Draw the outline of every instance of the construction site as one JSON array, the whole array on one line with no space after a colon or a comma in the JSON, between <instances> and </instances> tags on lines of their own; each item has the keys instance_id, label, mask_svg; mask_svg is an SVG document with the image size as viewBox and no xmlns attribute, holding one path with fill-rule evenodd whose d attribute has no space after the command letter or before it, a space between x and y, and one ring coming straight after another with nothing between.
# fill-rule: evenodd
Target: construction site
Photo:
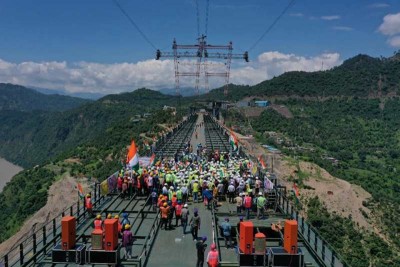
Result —
<instances>
[{"instance_id":1,"label":"construction site","mask_svg":"<svg viewBox=\"0 0 400 267\"><path fill-rule=\"evenodd\" d=\"M13 266L58 266L75 265L144 266L192 266L194 262L195 249L192 238L188 235L182 236L180 226L168 231L160 230L161 215L158 208L154 208L150 196L141 196L134 194L124 199L117 191L116 185L105 195L100 193L100 185L96 185L96 189L93 193L93 214L99 214L104 218L109 214L128 214L134 239L131 259L124 258L117 228L118 220L106 218L104 234L100 231L100 241L93 229L93 218L86 209L84 201L80 201L63 212L49 223L29 236L1 259L1 264L6 267ZM194 203L191 195L187 202L190 210L197 209L202 219L201 235L205 235L216 245L220 266L346 266L337 253L319 235L295 209L289 199L289 190L280 184L279 179L274 173L267 173L260 167L254 175L263 180L267 178L274 184L273 189L264 191L267 199L267 217L261 220L257 219L253 211L250 212L249 219L239 222L239 216L244 214L236 212L236 204L227 202L226 195L219 195L216 209L209 210L202 202ZM204 112L191 114L173 130L166 140L160 140L155 153L164 157L173 157L177 152L182 153L186 143L196 144L200 143L211 149L224 153L232 152L229 143L229 131L220 124L216 118ZM232 226L231 231L234 246L231 250L225 246L221 223L228 218ZM246 158L246 154L242 153L237 157ZM204 125L196 130L194 125Z\"/></svg>"},{"instance_id":2,"label":"construction site","mask_svg":"<svg viewBox=\"0 0 400 267\"><path fill-rule=\"evenodd\" d=\"M226 40L224 35L213 36L209 31L210 0L198 0L173 7L191 6L196 13L196 33L186 39L184 35L172 35L165 49L156 45L125 8L134 4L115 0L110 3L118 13L151 49L150 72L169 70L171 76L160 78L149 75L142 80L157 80L157 93L144 86L137 95L127 93L127 84L122 91L85 102L71 111L54 109L26 124L24 130L38 124L45 126L47 115L57 137L40 130L7 140L6 145L26 141L38 132L36 150L47 136L53 141L43 153L35 151L44 163L31 168L52 177L42 186L31 186L40 193L42 203L5 223L3 240L0 246L0 267L35 266L83 266L184 267L188 266L231 267L261 266L266 267L345 267L392 263L396 266L398 258L398 225L393 227L387 214L397 209L398 188L396 173L400 157L396 147L387 146L389 134L370 146L364 145L386 127L395 129L398 96L398 80L393 80L388 73L397 73L399 52L390 58L375 59L360 55L343 62L338 53L325 53L318 57L303 57L271 50L257 56L254 50L287 13L293 19L307 17L307 21L337 22L342 18L338 15L318 16L287 12L295 5L295 0L289 0L245 51L236 47L235 36ZM77 80L79 68L87 67L85 73L95 72L94 81L82 82L92 87L111 72L130 76L126 62L117 70L83 62L71 64L76 68L68 75ZM17 125L22 124L25 110L5 115L5 121ZM392 43L399 31L381 26L378 31L387 36L387 43ZM128 77L125 81L139 80L146 63L138 56L137 76ZM257 80L257 84L231 84L235 75L243 77L241 81ZM9 204L20 195L27 196L23 191L7 192ZM211 8L233 10L237 7L229 3L223 5L211 4ZM350 33L353 28L337 24L330 29ZM365 8L382 10L390 4L374 3ZM109 86L125 79L122 75L103 83ZM230 24L219 17L219 31ZM243 25L243 41L248 42L247 29ZM35 156L29 156L26 164L36 162ZM6 151L31 151L17 147ZM130 147L124 144L128 135L131 141ZM395 131L393 140L398 141L399 133ZM290 28L285 34L296 34ZM101 150L95 147L107 142ZM91 126L97 133L86 131ZM242 10L255 7L247 4ZM147 14L142 22L153 17ZM73 114L66 118L62 112ZM6 212L11 213L12 203ZM68 67L64 60L61 67ZM342 83L350 88L347 92ZM70 84L75 91L75 82Z\"/></svg>"}]
</instances>

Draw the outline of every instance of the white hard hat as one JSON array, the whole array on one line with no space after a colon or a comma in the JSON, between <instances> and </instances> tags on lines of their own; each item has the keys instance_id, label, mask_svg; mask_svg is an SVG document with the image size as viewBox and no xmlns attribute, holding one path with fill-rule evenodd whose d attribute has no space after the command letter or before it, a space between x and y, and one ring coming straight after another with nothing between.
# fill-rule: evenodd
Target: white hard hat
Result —
<instances>
[{"instance_id":1,"label":"white hard hat","mask_svg":"<svg viewBox=\"0 0 400 267\"><path fill-rule=\"evenodd\" d=\"M257 193L261 196L263 195L262 192Z\"/></svg>"}]
</instances>

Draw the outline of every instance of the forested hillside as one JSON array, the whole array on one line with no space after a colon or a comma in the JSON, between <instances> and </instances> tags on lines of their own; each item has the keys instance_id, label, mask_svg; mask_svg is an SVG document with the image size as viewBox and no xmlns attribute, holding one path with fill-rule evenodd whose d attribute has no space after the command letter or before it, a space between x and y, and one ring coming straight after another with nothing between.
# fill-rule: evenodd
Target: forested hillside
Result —
<instances>
[{"instance_id":1,"label":"forested hillside","mask_svg":"<svg viewBox=\"0 0 400 267\"><path fill-rule=\"evenodd\" d=\"M47 111L63 111L75 108L80 106L91 101L84 99L74 97L58 95L47 95L43 94L31 89L26 88L22 86L10 84L0 83L0 111L4 110L23 111L32 111L36 110Z\"/></svg>"},{"instance_id":2,"label":"forested hillside","mask_svg":"<svg viewBox=\"0 0 400 267\"><path fill-rule=\"evenodd\" d=\"M304 72L296 71L283 74L270 80L264 81L256 85L252 86L230 85L228 99L236 101L248 96L277 96L288 97L292 96L305 97L339 97L343 96L350 97L378 97L382 95L393 94L400 95L400 52L392 57L386 58L375 58L365 55L359 55L347 60L341 65L330 70L311 72ZM203 96L201 98L216 99L224 99L223 92L223 88L218 88Z\"/></svg>"},{"instance_id":3,"label":"forested hillside","mask_svg":"<svg viewBox=\"0 0 400 267\"><path fill-rule=\"evenodd\" d=\"M372 194L373 199L363 204L373 212L370 216L366 215L364 219L379 225L389 242L384 242L369 229L364 229L360 233L355 230L355 225L349 220L344 220L335 215L329 215L315 199L310 205L312 213L308 212L314 226L318 228L328 241L334 244L345 257L357 266L362 266L361 261L354 260L367 258L374 262L374 266L387 266L392 263L386 260L396 258L400 250L399 234L400 230L400 224L397 219L400 215L400 180L398 174L400 167L400 98L386 99L384 106L379 99L365 99L349 98L347 99L332 99L324 101L310 101L295 99L284 101L277 101L276 104L287 106L293 114L295 118L287 119L271 109L264 111L260 117L251 121L253 128L262 135L264 141L278 146L288 155L316 163L335 176L359 185ZM273 131L283 134L284 142L279 144L265 132ZM355 243L350 251L345 245L348 239ZM339 229L347 232L337 236ZM332 164L332 158L338 160L338 164ZM384 255L382 248L387 251ZM326 216L321 217L324 212ZM356 250L357 245L360 249ZM388 247L390 243L392 248Z\"/></svg>"},{"instance_id":4,"label":"forested hillside","mask_svg":"<svg viewBox=\"0 0 400 267\"><path fill-rule=\"evenodd\" d=\"M63 152L74 148L78 145L93 139L103 134L106 129L117 122L123 123L127 123L137 114L142 115L147 112L151 112L167 104L175 103L174 97L164 95L155 91L144 89L140 89L131 93L127 93L116 95L110 95L91 103L86 104L74 109L62 112L42 112L6 111L0 111L0 155L8 160L26 168L43 162Z\"/></svg>"},{"instance_id":5,"label":"forested hillside","mask_svg":"<svg viewBox=\"0 0 400 267\"><path fill-rule=\"evenodd\" d=\"M97 136L63 153L47 164L26 170L17 175L8 183L0 194L0 220L3 222L0 225L0 243L12 235L22 226L22 222L46 204L49 186L56 180L67 173L75 177L83 176L88 177L92 177L100 181L104 179L112 173L121 168L121 159L125 158L126 147L133 139L140 143L139 134L149 132L159 132L160 130L157 125L161 123L173 124L182 119L179 115L175 116L168 112L153 108L153 115L138 123L134 123L124 116L116 120L99 132L97 132ZM116 108L118 104L116 101L114 104ZM100 120L101 116L96 118ZM67 160L73 158L73 161Z\"/></svg>"}]
</instances>

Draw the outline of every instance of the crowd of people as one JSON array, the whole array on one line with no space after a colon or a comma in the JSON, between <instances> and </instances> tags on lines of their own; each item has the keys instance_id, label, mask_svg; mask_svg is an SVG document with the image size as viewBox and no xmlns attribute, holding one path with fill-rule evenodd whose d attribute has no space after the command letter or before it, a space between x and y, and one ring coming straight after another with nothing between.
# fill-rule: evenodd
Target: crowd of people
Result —
<instances>
[{"instance_id":1,"label":"crowd of people","mask_svg":"<svg viewBox=\"0 0 400 267\"><path fill-rule=\"evenodd\" d=\"M170 230L180 226L184 237L187 233L188 226L196 245L199 261L197 266L203 266L200 258L204 259L204 251L202 252L206 238L197 236L201 226L201 219L198 209L189 210L188 203L198 203L203 202L208 209L217 209L220 202L224 200L235 205L237 214L249 219L254 214L257 219L264 219L268 205L266 196L268 191L272 189L274 185L268 178L268 173L262 180L252 173L252 164L248 159L232 157L227 153L221 153L217 151L208 154L194 157L187 154L179 160L175 158L159 160L154 166L141 167L137 170L121 170L117 182L117 189L123 199L135 195L149 195L152 201L153 209L160 211L161 219L160 227L164 230ZM130 226L124 217L120 224L122 243L126 250L126 258L131 258L131 236L126 231L130 231ZM220 226L225 238L225 244L227 248L232 248L232 240L230 236L231 227L227 218ZM212 255L208 257L214 260L216 250L212 249Z\"/></svg>"}]
</instances>

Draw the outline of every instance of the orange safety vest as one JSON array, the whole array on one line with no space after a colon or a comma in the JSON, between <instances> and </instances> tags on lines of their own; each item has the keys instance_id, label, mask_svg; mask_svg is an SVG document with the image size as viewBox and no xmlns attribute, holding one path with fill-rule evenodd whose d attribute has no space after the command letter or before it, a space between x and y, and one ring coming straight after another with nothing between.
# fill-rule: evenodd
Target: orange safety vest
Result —
<instances>
[{"instance_id":1,"label":"orange safety vest","mask_svg":"<svg viewBox=\"0 0 400 267\"><path fill-rule=\"evenodd\" d=\"M244 204L245 208L251 208L252 202L252 198L250 196L246 196L244 199Z\"/></svg>"},{"instance_id":2,"label":"orange safety vest","mask_svg":"<svg viewBox=\"0 0 400 267\"><path fill-rule=\"evenodd\" d=\"M178 206L177 204L175 208L176 216L180 216L181 214L182 209L182 205L180 204L178 204Z\"/></svg>"},{"instance_id":3,"label":"orange safety vest","mask_svg":"<svg viewBox=\"0 0 400 267\"><path fill-rule=\"evenodd\" d=\"M174 207L176 207L177 203L177 198L176 197L172 197L172 201L171 199L172 205Z\"/></svg>"},{"instance_id":4,"label":"orange safety vest","mask_svg":"<svg viewBox=\"0 0 400 267\"><path fill-rule=\"evenodd\" d=\"M208 255L208 260L207 264L208 263L210 267L217 267L218 265L218 251L210 251Z\"/></svg>"},{"instance_id":5,"label":"orange safety vest","mask_svg":"<svg viewBox=\"0 0 400 267\"><path fill-rule=\"evenodd\" d=\"M104 230L102 228L102 221L98 219L97 218L94 222L94 227L95 225L94 229L100 230Z\"/></svg>"},{"instance_id":6,"label":"orange safety vest","mask_svg":"<svg viewBox=\"0 0 400 267\"><path fill-rule=\"evenodd\" d=\"M87 210L88 209L92 209L93 206L92 205L91 198L87 197L85 202Z\"/></svg>"},{"instance_id":7,"label":"orange safety vest","mask_svg":"<svg viewBox=\"0 0 400 267\"><path fill-rule=\"evenodd\" d=\"M170 207L161 207L160 209L161 211L161 215L163 219L168 218L169 208Z\"/></svg>"}]
</instances>

